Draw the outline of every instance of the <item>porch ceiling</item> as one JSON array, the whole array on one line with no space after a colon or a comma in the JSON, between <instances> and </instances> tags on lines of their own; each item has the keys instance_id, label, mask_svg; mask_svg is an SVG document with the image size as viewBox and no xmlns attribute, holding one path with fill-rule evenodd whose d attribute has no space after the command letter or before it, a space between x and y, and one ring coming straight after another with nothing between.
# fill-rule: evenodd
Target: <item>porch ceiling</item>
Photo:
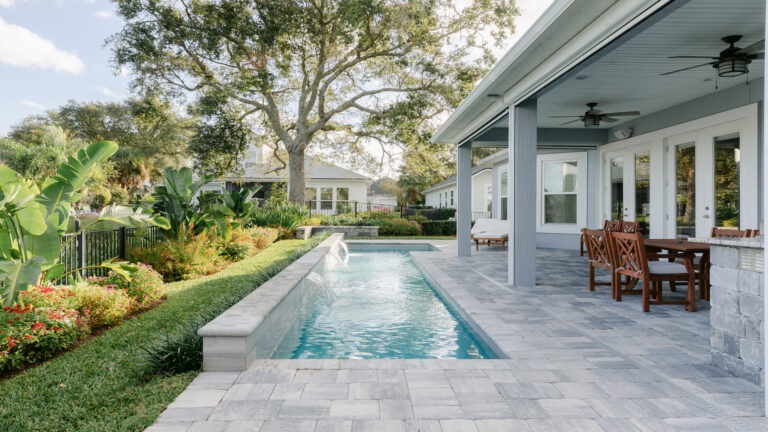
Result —
<instances>
[{"instance_id":1,"label":"porch ceiling","mask_svg":"<svg viewBox=\"0 0 768 432\"><path fill-rule=\"evenodd\" d=\"M538 127L543 128L570 128L582 126L578 123L562 125L571 119L555 118L550 116L582 115L587 109L585 103L598 101L601 112L638 111L644 116L716 92L716 85L721 90L747 83L747 79L754 80L764 76L764 60L755 60L749 66L750 74L732 78L716 78L716 69L706 66L665 76L660 74L706 62L706 59L669 59L668 56L687 55L716 56L728 46L720 39L725 36L739 34L744 36L735 46L743 48L764 38L765 0L691 0L680 6L673 3L674 11L661 12L662 18L651 17L655 22L633 37L621 39L597 54L599 58L570 72L566 77L544 89L538 99ZM600 128L608 128L631 122L635 117L620 117L620 121L613 123L601 122Z\"/></svg>"}]
</instances>

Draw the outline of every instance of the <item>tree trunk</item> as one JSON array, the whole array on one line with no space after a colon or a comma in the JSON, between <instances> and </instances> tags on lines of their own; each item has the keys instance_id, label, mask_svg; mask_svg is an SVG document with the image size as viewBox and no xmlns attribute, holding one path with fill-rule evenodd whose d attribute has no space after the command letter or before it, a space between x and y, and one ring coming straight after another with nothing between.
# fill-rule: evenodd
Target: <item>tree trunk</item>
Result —
<instances>
[{"instance_id":1,"label":"tree trunk","mask_svg":"<svg viewBox=\"0 0 768 432\"><path fill-rule=\"evenodd\" d=\"M302 147L294 150L290 150L288 163L289 167L289 190L288 199L292 202L303 204L304 202L305 190L305 151Z\"/></svg>"}]
</instances>

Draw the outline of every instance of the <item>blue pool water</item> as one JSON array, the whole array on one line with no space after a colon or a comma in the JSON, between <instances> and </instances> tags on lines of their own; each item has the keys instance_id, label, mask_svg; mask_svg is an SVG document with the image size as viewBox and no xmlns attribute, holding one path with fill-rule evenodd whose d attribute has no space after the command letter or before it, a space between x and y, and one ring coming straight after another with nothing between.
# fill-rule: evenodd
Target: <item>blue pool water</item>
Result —
<instances>
[{"instance_id":1,"label":"blue pool water","mask_svg":"<svg viewBox=\"0 0 768 432\"><path fill-rule=\"evenodd\" d=\"M347 264L329 259L315 268L309 278L318 292L301 313L293 328L283 340L272 357L302 359L441 358L474 359L496 357L457 317L436 294L412 260L409 252L401 250L356 250L352 248Z\"/></svg>"}]
</instances>

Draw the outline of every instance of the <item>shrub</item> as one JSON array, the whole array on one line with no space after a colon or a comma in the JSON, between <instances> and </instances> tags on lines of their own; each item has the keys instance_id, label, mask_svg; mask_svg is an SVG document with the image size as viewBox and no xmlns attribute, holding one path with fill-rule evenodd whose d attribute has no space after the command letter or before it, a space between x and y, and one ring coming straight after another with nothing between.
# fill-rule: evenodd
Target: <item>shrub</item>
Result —
<instances>
[{"instance_id":1,"label":"shrub","mask_svg":"<svg viewBox=\"0 0 768 432\"><path fill-rule=\"evenodd\" d=\"M249 224L262 227L271 227L280 229L280 238L286 238L295 235L295 230L309 215L309 211L302 204L287 202L273 202L257 209L251 216Z\"/></svg>"},{"instance_id":2,"label":"shrub","mask_svg":"<svg viewBox=\"0 0 768 432\"><path fill-rule=\"evenodd\" d=\"M136 271L132 276L130 282L120 274L112 273L108 278L88 278L89 283L105 287L110 287L125 290L128 295L142 308L149 306L161 299L164 294L162 276L149 265L140 263Z\"/></svg>"},{"instance_id":3,"label":"shrub","mask_svg":"<svg viewBox=\"0 0 768 432\"><path fill-rule=\"evenodd\" d=\"M98 285L84 284L74 286L73 291L77 299L80 313L85 317L92 328L111 326L121 323L125 317L131 310L134 302L128 295L126 291L118 288L104 287Z\"/></svg>"},{"instance_id":4,"label":"shrub","mask_svg":"<svg viewBox=\"0 0 768 432\"><path fill-rule=\"evenodd\" d=\"M418 222L408 220L399 218L395 218L391 219L383 219L375 221L372 221L374 226L379 225L379 235L386 236L406 236L421 235L421 228Z\"/></svg>"},{"instance_id":5,"label":"shrub","mask_svg":"<svg viewBox=\"0 0 768 432\"><path fill-rule=\"evenodd\" d=\"M78 309L79 305L75 294L70 287L63 286L51 287L36 286L20 293L20 301L24 304L32 305L36 308L73 309Z\"/></svg>"},{"instance_id":6,"label":"shrub","mask_svg":"<svg viewBox=\"0 0 768 432\"><path fill-rule=\"evenodd\" d=\"M275 242L278 238L279 232L277 229L265 227L255 227L248 230L252 241L255 247L259 250L265 249Z\"/></svg>"},{"instance_id":7,"label":"shrub","mask_svg":"<svg viewBox=\"0 0 768 432\"><path fill-rule=\"evenodd\" d=\"M79 313L72 309L34 308L31 304L23 307L18 305L13 307L4 307L0 312L0 371L16 370L49 358L79 341L87 335L89 331L87 324L81 319Z\"/></svg>"},{"instance_id":8,"label":"shrub","mask_svg":"<svg viewBox=\"0 0 768 432\"><path fill-rule=\"evenodd\" d=\"M230 262L235 262L246 258L252 255L254 249L250 242L244 243L228 242L220 246L219 254L226 260Z\"/></svg>"},{"instance_id":9,"label":"shrub","mask_svg":"<svg viewBox=\"0 0 768 432\"><path fill-rule=\"evenodd\" d=\"M422 230L425 235L456 235L456 221L426 221L421 223Z\"/></svg>"},{"instance_id":10,"label":"shrub","mask_svg":"<svg viewBox=\"0 0 768 432\"><path fill-rule=\"evenodd\" d=\"M426 216L419 214L414 215L405 217L407 218L405 219L410 220L418 222L420 224L424 224L422 223L426 222L430 220Z\"/></svg>"},{"instance_id":11,"label":"shrub","mask_svg":"<svg viewBox=\"0 0 768 432\"><path fill-rule=\"evenodd\" d=\"M216 272L221 267L218 254L214 246L205 235L201 234L196 236L191 236L187 241L171 240L166 240L149 248L133 249L129 251L128 258L133 262L141 262L149 265L163 276L163 281L168 282L186 280Z\"/></svg>"}]
</instances>

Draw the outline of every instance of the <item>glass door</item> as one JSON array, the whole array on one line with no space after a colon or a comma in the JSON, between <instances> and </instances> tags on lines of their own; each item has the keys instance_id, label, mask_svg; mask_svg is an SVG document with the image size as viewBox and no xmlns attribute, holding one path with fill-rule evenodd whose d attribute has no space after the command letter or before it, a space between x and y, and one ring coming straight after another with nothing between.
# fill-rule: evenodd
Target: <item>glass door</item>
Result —
<instances>
[{"instance_id":1,"label":"glass door","mask_svg":"<svg viewBox=\"0 0 768 432\"><path fill-rule=\"evenodd\" d=\"M607 170L605 177L607 181L606 188L606 211L604 215L604 219L635 221L639 222L639 229L647 237L650 232L651 202L651 151L647 148L633 148L606 154L606 164Z\"/></svg>"},{"instance_id":2,"label":"glass door","mask_svg":"<svg viewBox=\"0 0 768 432\"><path fill-rule=\"evenodd\" d=\"M739 227L742 207L741 196L742 192L741 139L739 133L720 135L709 133L673 145L674 189L675 206L673 225L675 238L708 237L712 227Z\"/></svg>"}]
</instances>

